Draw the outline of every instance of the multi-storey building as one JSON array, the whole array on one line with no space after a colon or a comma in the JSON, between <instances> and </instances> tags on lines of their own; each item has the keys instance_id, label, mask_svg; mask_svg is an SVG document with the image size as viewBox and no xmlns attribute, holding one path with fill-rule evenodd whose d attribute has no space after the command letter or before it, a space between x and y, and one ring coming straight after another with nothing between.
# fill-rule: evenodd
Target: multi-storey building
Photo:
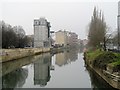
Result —
<instances>
[{"instance_id":1,"label":"multi-storey building","mask_svg":"<svg viewBox=\"0 0 120 90\"><path fill-rule=\"evenodd\" d=\"M118 15L120 15L120 0L118 3Z\"/></svg>"},{"instance_id":2,"label":"multi-storey building","mask_svg":"<svg viewBox=\"0 0 120 90\"><path fill-rule=\"evenodd\" d=\"M120 48L120 0L118 3L118 18L117 16L118 22L118 51Z\"/></svg>"},{"instance_id":3,"label":"multi-storey building","mask_svg":"<svg viewBox=\"0 0 120 90\"><path fill-rule=\"evenodd\" d=\"M62 46L66 46L68 43L68 37L67 33L69 32L65 31L61 31L61 30L55 33L55 44Z\"/></svg>"},{"instance_id":4,"label":"multi-storey building","mask_svg":"<svg viewBox=\"0 0 120 90\"><path fill-rule=\"evenodd\" d=\"M35 19L34 22L34 47L38 48L41 47L49 47L50 45L50 39L49 41L50 35L50 29L51 25L50 27L50 22L48 22L45 18L41 18L39 19Z\"/></svg>"},{"instance_id":5,"label":"multi-storey building","mask_svg":"<svg viewBox=\"0 0 120 90\"><path fill-rule=\"evenodd\" d=\"M120 29L120 0L118 3L118 23Z\"/></svg>"},{"instance_id":6,"label":"multi-storey building","mask_svg":"<svg viewBox=\"0 0 120 90\"><path fill-rule=\"evenodd\" d=\"M59 30L61 31L59 31L55 33L56 39L55 40L55 44L57 44L61 46L71 46L78 45L78 35L77 34L73 32L63 31Z\"/></svg>"},{"instance_id":7,"label":"multi-storey building","mask_svg":"<svg viewBox=\"0 0 120 90\"><path fill-rule=\"evenodd\" d=\"M69 35L69 45L72 46L79 44L78 43L78 35L76 33L72 32L70 32Z\"/></svg>"},{"instance_id":8,"label":"multi-storey building","mask_svg":"<svg viewBox=\"0 0 120 90\"><path fill-rule=\"evenodd\" d=\"M88 40L87 39L83 39L83 44L85 47L88 43Z\"/></svg>"}]
</instances>

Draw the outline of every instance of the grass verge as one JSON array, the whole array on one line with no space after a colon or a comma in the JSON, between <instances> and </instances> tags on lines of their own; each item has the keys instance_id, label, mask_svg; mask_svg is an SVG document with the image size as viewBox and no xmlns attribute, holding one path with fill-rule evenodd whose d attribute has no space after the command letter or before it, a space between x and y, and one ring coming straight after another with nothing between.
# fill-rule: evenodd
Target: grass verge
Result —
<instances>
[{"instance_id":1,"label":"grass verge","mask_svg":"<svg viewBox=\"0 0 120 90\"><path fill-rule=\"evenodd\" d=\"M116 53L108 51L103 51L99 49L96 50L88 51L87 50L85 57L86 55L86 60L90 60L92 62L92 66L95 67L97 67L101 69L105 69L105 71L108 65L114 68L118 71L120 70L120 53Z\"/></svg>"}]
</instances>

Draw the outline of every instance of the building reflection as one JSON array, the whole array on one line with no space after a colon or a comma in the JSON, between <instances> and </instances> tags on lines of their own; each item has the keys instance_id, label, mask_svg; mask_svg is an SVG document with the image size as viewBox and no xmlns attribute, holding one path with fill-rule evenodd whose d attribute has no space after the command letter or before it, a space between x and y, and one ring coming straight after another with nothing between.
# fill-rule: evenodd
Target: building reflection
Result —
<instances>
[{"instance_id":1,"label":"building reflection","mask_svg":"<svg viewBox=\"0 0 120 90\"><path fill-rule=\"evenodd\" d=\"M76 61L78 58L78 50L70 50L68 54L69 54L69 58L71 62L74 61Z\"/></svg>"},{"instance_id":2,"label":"building reflection","mask_svg":"<svg viewBox=\"0 0 120 90\"><path fill-rule=\"evenodd\" d=\"M66 51L56 54L56 59L55 64L58 64L56 65L61 66L67 64L69 59L68 53Z\"/></svg>"},{"instance_id":3,"label":"building reflection","mask_svg":"<svg viewBox=\"0 0 120 90\"><path fill-rule=\"evenodd\" d=\"M2 79L2 88L15 88L22 87L24 84L28 75L28 70L25 68L20 68L18 69L13 71L1 77Z\"/></svg>"},{"instance_id":4,"label":"building reflection","mask_svg":"<svg viewBox=\"0 0 120 90\"><path fill-rule=\"evenodd\" d=\"M46 54L39 55L34 58L38 60L34 63L34 85L40 85L42 87L46 86L48 81L49 81L51 76L50 75L50 69L52 65L51 64L51 57L50 53L46 53Z\"/></svg>"},{"instance_id":5,"label":"building reflection","mask_svg":"<svg viewBox=\"0 0 120 90\"><path fill-rule=\"evenodd\" d=\"M59 66L62 66L70 63L77 60L78 58L78 50L67 50L69 51L66 50L60 53L57 53L56 55L56 59L55 64Z\"/></svg>"}]
</instances>

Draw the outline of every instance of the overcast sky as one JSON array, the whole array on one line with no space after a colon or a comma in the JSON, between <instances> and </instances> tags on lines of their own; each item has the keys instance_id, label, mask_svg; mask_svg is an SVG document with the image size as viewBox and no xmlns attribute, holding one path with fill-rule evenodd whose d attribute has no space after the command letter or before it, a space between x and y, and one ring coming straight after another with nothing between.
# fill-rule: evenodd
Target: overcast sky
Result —
<instances>
[{"instance_id":1,"label":"overcast sky","mask_svg":"<svg viewBox=\"0 0 120 90\"><path fill-rule=\"evenodd\" d=\"M88 25L90 22L94 7L95 5L100 11L101 9L103 13L104 11L105 20L108 26L112 28L110 29L113 31L116 29L117 25L118 4L117 2L120 0L89 0L89 2L86 0L58 0L38 0L4 0L0 5L2 13L2 15L0 14L2 16L2 20L3 20L7 23L12 25L13 26L17 25L21 25L24 29L27 35L33 34L33 20L35 19L39 19L41 16L46 18L51 24L51 30L57 31L63 29L67 29L65 30L76 32L79 36L82 39L86 38Z\"/></svg>"}]
</instances>

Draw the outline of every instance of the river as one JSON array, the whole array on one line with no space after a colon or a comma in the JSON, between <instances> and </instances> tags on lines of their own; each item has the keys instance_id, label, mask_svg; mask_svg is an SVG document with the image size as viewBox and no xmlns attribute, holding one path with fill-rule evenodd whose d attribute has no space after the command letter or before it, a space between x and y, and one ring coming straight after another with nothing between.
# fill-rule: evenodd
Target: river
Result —
<instances>
[{"instance_id":1,"label":"river","mask_svg":"<svg viewBox=\"0 0 120 90\"><path fill-rule=\"evenodd\" d=\"M2 66L2 77L1 75L2 81L2 87L5 88L90 88L93 90L97 89L102 90L102 88L113 88L108 85L108 84L92 71L87 67L85 65L83 58L83 53L79 50L75 50L71 49L73 50L64 50L63 52L55 54L46 53L39 55L32 56L9 62L3 63Z\"/></svg>"}]
</instances>

